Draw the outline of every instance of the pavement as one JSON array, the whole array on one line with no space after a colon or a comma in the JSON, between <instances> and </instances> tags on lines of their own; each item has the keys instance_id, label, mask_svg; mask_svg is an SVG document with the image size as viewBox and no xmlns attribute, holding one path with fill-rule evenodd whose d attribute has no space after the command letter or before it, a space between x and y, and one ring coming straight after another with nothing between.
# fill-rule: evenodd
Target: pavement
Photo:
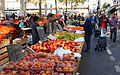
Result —
<instances>
[{"instance_id":1,"label":"pavement","mask_svg":"<svg viewBox=\"0 0 120 75\"><path fill-rule=\"evenodd\" d=\"M120 35L120 31L119 29L116 43L113 43L109 38L109 33L108 31L107 39L107 43L108 47L107 45L107 50L103 51L95 51L94 49L96 45L98 39L93 37L92 36L91 43L91 52L89 53L84 52L84 49L83 49L81 61L79 71L77 71L81 74L79 75L120 75L120 37L119 39Z\"/></svg>"}]
</instances>

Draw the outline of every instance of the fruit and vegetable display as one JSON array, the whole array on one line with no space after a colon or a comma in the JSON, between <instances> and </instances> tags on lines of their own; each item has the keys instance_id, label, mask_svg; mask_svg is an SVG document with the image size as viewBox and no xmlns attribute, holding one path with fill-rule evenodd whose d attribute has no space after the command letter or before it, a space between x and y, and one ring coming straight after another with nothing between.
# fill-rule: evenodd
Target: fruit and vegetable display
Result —
<instances>
[{"instance_id":1,"label":"fruit and vegetable display","mask_svg":"<svg viewBox=\"0 0 120 75\"><path fill-rule=\"evenodd\" d=\"M59 39L61 39L73 41L76 39L84 36L83 34L79 34L70 32L58 32L53 35L55 36Z\"/></svg>"},{"instance_id":2,"label":"fruit and vegetable display","mask_svg":"<svg viewBox=\"0 0 120 75\"><path fill-rule=\"evenodd\" d=\"M77 26L79 27L65 27L66 30L83 30L84 28L85 27L81 27Z\"/></svg>"},{"instance_id":3,"label":"fruit and vegetable display","mask_svg":"<svg viewBox=\"0 0 120 75\"><path fill-rule=\"evenodd\" d=\"M72 20L68 21L69 26L70 25L73 25L79 22L78 20Z\"/></svg>"},{"instance_id":4,"label":"fruit and vegetable display","mask_svg":"<svg viewBox=\"0 0 120 75\"><path fill-rule=\"evenodd\" d=\"M16 62L9 62L8 65L4 66L0 72L0 75L73 75L74 70L76 69L76 65L78 61L68 60L70 61L65 60L67 61L62 60L62 58L58 55L54 55L47 53L32 53L30 54L26 56L25 56L18 61ZM64 56L69 55L69 56L73 56L72 52L71 54L64 54ZM46 60L43 61L37 61L40 59L42 59L41 58ZM30 60L20 60L24 58L26 59L27 58ZM77 59L73 57L72 59ZM36 60L33 60L34 59Z\"/></svg>"},{"instance_id":5,"label":"fruit and vegetable display","mask_svg":"<svg viewBox=\"0 0 120 75\"><path fill-rule=\"evenodd\" d=\"M9 26L2 26L1 24L0 29L0 39L4 39L6 35L7 34L11 32L11 31L15 31L17 30L13 27Z\"/></svg>"},{"instance_id":6,"label":"fruit and vegetable display","mask_svg":"<svg viewBox=\"0 0 120 75\"><path fill-rule=\"evenodd\" d=\"M81 44L77 42L66 40L52 40L44 42L42 44L38 43L34 45L30 46L31 48L32 49L36 52L38 53L41 52L54 53L55 50L60 48L63 47L63 49L73 51L71 52L79 53L79 49L81 48Z\"/></svg>"},{"instance_id":7,"label":"fruit and vegetable display","mask_svg":"<svg viewBox=\"0 0 120 75\"><path fill-rule=\"evenodd\" d=\"M86 22L84 21L80 21L80 23L84 24Z\"/></svg>"}]
</instances>

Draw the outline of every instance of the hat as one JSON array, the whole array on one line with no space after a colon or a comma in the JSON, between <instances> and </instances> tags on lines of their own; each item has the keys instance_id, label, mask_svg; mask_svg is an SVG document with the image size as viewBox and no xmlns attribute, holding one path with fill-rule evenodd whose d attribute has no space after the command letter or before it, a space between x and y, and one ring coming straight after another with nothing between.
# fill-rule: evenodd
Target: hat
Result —
<instances>
[{"instance_id":1,"label":"hat","mask_svg":"<svg viewBox=\"0 0 120 75\"><path fill-rule=\"evenodd\" d=\"M51 17L55 14L50 13L47 15L47 18Z\"/></svg>"}]
</instances>

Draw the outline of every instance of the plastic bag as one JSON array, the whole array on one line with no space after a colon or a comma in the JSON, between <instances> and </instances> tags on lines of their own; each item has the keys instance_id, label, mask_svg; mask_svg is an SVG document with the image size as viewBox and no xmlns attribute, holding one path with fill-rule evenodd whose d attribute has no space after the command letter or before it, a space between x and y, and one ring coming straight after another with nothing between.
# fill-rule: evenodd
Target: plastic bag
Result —
<instances>
[{"instance_id":1,"label":"plastic bag","mask_svg":"<svg viewBox=\"0 0 120 75\"><path fill-rule=\"evenodd\" d=\"M85 42L84 37L80 37L80 38L74 40L74 42L84 42L84 40Z\"/></svg>"},{"instance_id":2,"label":"plastic bag","mask_svg":"<svg viewBox=\"0 0 120 75\"><path fill-rule=\"evenodd\" d=\"M52 40L56 40L58 38L56 37L51 34L50 34L46 37Z\"/></svg>"},{"instance_id":3,"label":"plastic bag","mask_svg":"<svg viewBox=\"0 0 120 75\"><path fill-rule=\"evenodd\" d=\"M63 55L64 54L73 53L69 50L64 50L62 47L54 51L54 55L59 55L62 59Z\"/></svg>"},{"instance_id":4,"label":"plastic bag","mask_svg":"<svg viewBox=\"0 0 120 75\"><path fill-rule=\"evenodd\" d=\"M76 32L74 33L80 34L84 34L86 32L84 31L76 30Z\"/></svg>"},{"instance_id":5,"label":"plastic bag","mask_svg":"<svg viewBox=\"0 0 120 75\"><path fill-rule=\"evenodd\" d=\"M62 47L54 51L54 55L59 55L62 59L63 55L64 54L71 54L72 52L69 50L64 50ZM73 53L74 54L74 58L75 57L81 58L81 54L79 53Z\"/></svg>"}]
</instances>

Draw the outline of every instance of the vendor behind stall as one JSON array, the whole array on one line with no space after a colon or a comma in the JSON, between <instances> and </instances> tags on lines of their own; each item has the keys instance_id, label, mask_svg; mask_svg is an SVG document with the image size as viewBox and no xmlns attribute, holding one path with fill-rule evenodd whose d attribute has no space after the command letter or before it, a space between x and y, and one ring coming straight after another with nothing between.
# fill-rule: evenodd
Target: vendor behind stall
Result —
<instances>
[{"instance_id":1,"label":"vendor behind stall","mask_svg":"<svg viewBox=\"0 0 120 75\"><path fill-rule=\"evenodd\" d=\"M39 26L36 22L39 18L36 16L32 17L31 16L31 21L32 21L31 25L32 31L32 44L34 44L38 43L39 40L39 36L37 30L37 26Z\"/></svg>"},{"instance_id":2,"label":"vendor behind stall","mask_svg":"<svg viewBox=\"0 0 120 75\"><path fill-rule=\"evenodd\" d=\"M45 31L49 34L50 33L55 33L57 28L57 25L56 20L60 19L62 16L60 15L59 17L55 17L54 14L50 13L49 13L47 17L48 17L48 20L46 24L47 26L47 30Z\"/></svg>"},{"instance_id":3,"label":"vendor behind stall","mask_svg":"<svg viewBox=\"0 0 120 75\"><path fill-rule=\"evenodd\" d=\"M24 33L21 28L20 28L18 24L14 24L14 19L12 18L10 18L9 22L11 23L9 25L15 28L16 28L17 31L15 37L17 38L23 36L23 32ZM14 37L14 39L15 39L15 38Z\"/></svg>"},{"instance_id":4,"label":"vendor behind stall","mask_svg":"<svg viewBox=\"0 0 120 75\"><path fill-rule=\"evenodd\" d=\"M24 17L21 17L21 19L18 24L20 28L21 27L26 27L27 25L25 21L24 22Z\"/></svg>"}]
</instances>

